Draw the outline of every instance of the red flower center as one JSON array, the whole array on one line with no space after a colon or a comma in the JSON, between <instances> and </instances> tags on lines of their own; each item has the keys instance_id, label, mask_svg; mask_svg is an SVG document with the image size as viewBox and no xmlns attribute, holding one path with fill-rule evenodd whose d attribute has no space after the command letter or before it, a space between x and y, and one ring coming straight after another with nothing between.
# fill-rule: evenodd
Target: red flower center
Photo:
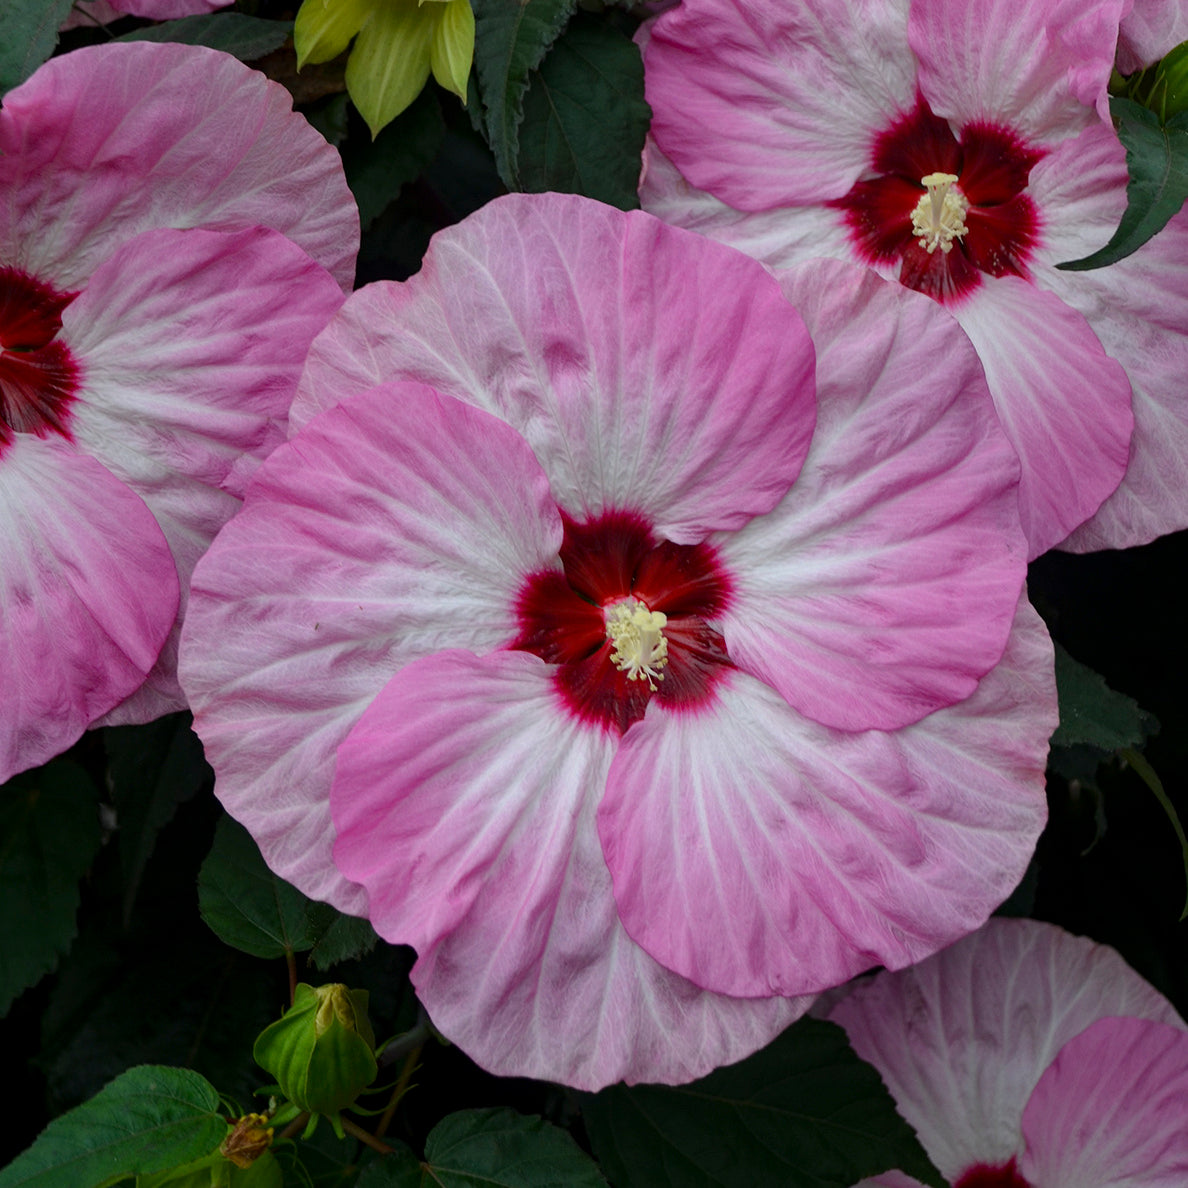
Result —
<instances>
[{"instance_id":1,"label":"red flower center","mask_svg":"<svg viewBox=\"0 0 1188 1188\"><path fill-rule=\"evenodd\" d=\"M69 408L77 388L78 368L67 347L55 338L61 328L61 314L77 294L63 293L17 269L0 266L0 447L10 442L14 433L28 433L43 437L53 432L69 439Z\"/></svg>"},{"instance_id":2,"label":"red flower center","mask_svg":"<svg viewBox=\"0 0 1188 1188\"><path fill-rule=\"evenodd\" d=\"M872 156L874 177L857 182L847 195L831 204L842 210L852 242L865 263L886 265L901 262L899 281L940 301L954 301L979 286L982 274L1028 276L1028 261L1039 236L1039 219L1032 200L1024 193L1031 170L1043 155L1008 128L981 122L964 125L958 138L921 95L913 112L898 119L874 141Z\"/></svg>"},{"instance_id":3,"label":"red flower center","mask_svg":"<svg viewBox=\"0 0 1188 1188\"><path fill-rule=\"evenodd\" d=\"M565 704L580 720L621 733L642 717L653 695L671 709L689 709L708 701L714 681L730 663L722 636L705 621L723 612L730 599L730 581L708 544L689 546L655 540L646 521L632 513L610 512L581 525L563 514L564 539L559 553L564 573L549 571L529 576L516 603L521 632L511 647L535 654L556 667L554 677Z\"/></svg>"},{"instance_id":4,"label":"red flower center","mask_svg":"<svg viewBox=\"0 0 1188 1188\"><path fill-rule=\"evenodd\" d=\"M1020 1174L1013 1157L1008 1163L995 1167L979 1164L966 1171L955 1183L953 1188L1032 1188L1028 1181Z\"/></svg>"}]
</instances>

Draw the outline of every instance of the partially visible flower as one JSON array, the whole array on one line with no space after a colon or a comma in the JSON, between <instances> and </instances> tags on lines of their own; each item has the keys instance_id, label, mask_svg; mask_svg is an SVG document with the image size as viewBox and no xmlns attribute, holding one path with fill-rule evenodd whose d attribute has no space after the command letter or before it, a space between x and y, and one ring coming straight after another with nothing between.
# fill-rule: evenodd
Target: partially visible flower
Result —
<instances>
[{"instance_id":1,"label":"partially visible flower","mask_svg":"<svg viewBox=\"0 0 1188 1188\"><path fill-rule=\"evenodd\" d=\"M295 22L294 38L299 68L307 62L321 63L340 55L355 38L344 75L350 97L375 135L414 101L432 72L439 84L457 95L465 105L475 37L475 21L469 0L304 0Z\"/></svg>"},{"instance_id":2,"label":"partially visible flower","mask_svg":"<svg viewBox=\"0 0 1188 1188\"><path fill-rule=\"evenodd\" d=\"M659 217L739 247L777 268L822 255L858 261L944 304L975 342L1005 431L1022 459L1021 512L1033 556L1058 544L1078 551L1134 545L1188 525L1188 268L1188 212L1176 215L1152 242L1111 268L1066 272L1055 265L1085 256L1109 240L1126 206L1126 155L1113 129L1102 117L1124 0L692 0L656 19L645 52L647 97L655 117L641 201ZM1176 10L1185 6L1146 0L1130 16Z\"/></svg>"},{"instance_id":3,"label":"partially visible flower","mask_svg":"<svg viewBox=\"0 0 1188 1188\"><path fill-rule=\"evenodd\" d=\"M62 27L67 28L107 23L126 15L132 15L154 20L165 20L210 13L229 4L234 0L76 0L74 7Z\"/></svg>"},{"instance_id":4,"label":"partially visible flower","mask_svg":"<svg viewBox=\"0 0 1188 1188\"><path fill-rule=\"evenodd\" d=\"M1188 5L1178 0L1133 0L1133 7L1128 0L1124 7L1129 9L1121 20L1117 53L1117 66L1122 73L1127 74L1151 64L1188 39Z\"/></svg>"},{"instance_id":5,"label":"partially visible flower","mask_svg":"<svg viewBox=\"0 0 1188 1188\"><path fill-rule=\"evenodd\" d=\"M337 155L292 108L287 92L226 54L176 44L112 43L56 57L6 96L0 114L0 780L53 757L96 721L139 722L185 705L175 676L176 632L194 562L235 507L250 471L281 439L304 352L350 286L359 222Z\"/></svg>"},{"instance_id":6,"label":"partially visible flower","mask_svg":"<svg viewBox=\"0 0 1188 1188\"><path fill-rule=\"evenodd\" d=\"M975 933L916 966L860 983L832 1009L829 1017L844 1027L857 1053L879 1070L903 1117L915 1128L926 1151L953 1188L1166 1188L1188 1184L1188 1030L1169 1002L1128 967L1114 950L1037 921L995 918ZM917 1181L898 1171L864 1181L855 1188L920 1188Z\"/></svg>"},{"instance_id":7,"label":"partially visible flower","mask_svg":"<svg viewBox=\"0 0 1188 1188\"><path fill-rule=\"evenodd\" d=\"M880 962L900 967L979 925L1022 876L1044 818L1043 769L1055 714L1049 641L1020 591L1026 565L1016 499L1017 463L999 429L969 340L937 305L850 264L819 260L777 280L747 256L659 222L570 195L506 195L436 237L416 277L359 289L314 344L291 416L292 438L261 466L242 508L198 567L183 646L182 675L222 800L256 837L270 866L309 894L370 918L383 937L418 949L412 977L435 1026L490 1070L597 1087L620 1079L682 1081L753 1052L807 1007L807 996Z\"/></svg>"}]
</instances>

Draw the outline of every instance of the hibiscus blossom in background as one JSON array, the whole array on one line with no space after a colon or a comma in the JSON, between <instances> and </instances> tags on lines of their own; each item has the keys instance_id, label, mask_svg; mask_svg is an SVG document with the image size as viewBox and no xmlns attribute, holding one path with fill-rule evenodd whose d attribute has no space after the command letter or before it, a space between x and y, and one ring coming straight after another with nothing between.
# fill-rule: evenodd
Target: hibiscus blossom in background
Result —
<instances>
[{"instance_id":1,"label":"hibiscus blossom in background","mask_svg":"<svg viewBox=\"0 0 1188 1188\"><path fill-rule=\"evenodd\" d=\"M777 268L814 256L855 260L934 298L955 316L978 348L1003 426L1022 459L1021 512L1033 556L1057 544L1076 550L1129 546L1188 525L1188 267L1188 215L1180 213L1153 242L1117 265L1095 272L1061 272L1054 265L1085 256L1109 239L1126 205L1125 154L1112 129L1100 117L1125 0L744 0L689 0L654 22L645 51L647 97L655 116L642 198L645 208L670 221L740 247ZM1136 24L1155 7L1144 3L1129 15Z\"/></svg>"},{"instance_id":2,"label":"hibiscus blossom in background","mask_svg":"<svg viewBox=\"0 0 1188 1188\"><path fill-rule=\"evenodd\" d=\"M903 1117L915 1128L930 1158L954 1188L1175 1188L1188 1182L1188 1130L1184 1125L1184 1105L1188 1098L1188 1030L1171 1005L1126 964L1114 950L1033 920L992 919L984 928L910 970L881 974L858 986L831 1011L830 1018L844 1026L857 1053L878 1068ZM863 1182L856 1188L921 1188L915 1179L895 1171Z\"/></svg>"},{"instance_id":3,"label":"hibiscus blossom in background","mask_svg":"<svg viewBox=\"0 0 1188 1188\"><path fill-rule=\"evenodd\" d=\"M1121 73L1128 74L1152 64L1167 53L1170 49L1188 39L1188 6L1182 3L1172 3L1167 0L1134 0L1133 7L1124 4L1125 14L1121 21L1116 63Z\"/></svg>"},{"instance_id":4,"label":"hibiscus blossom in background","mask_svg":"<svg viewBox=\"0 0 1188 1188\"><path fill-rule=\"evenodd\" d=\"M465 105L475 39L475 21L469 0L304 0L295 22L294 39L299 68L307 62L320 63L339 56L355 38L344 75L349 94L374 136L414 101L432 73L439 84L457 95Z\"/></svg>"},{"instance_id":5,"label":"hibiscus blossom in background","mask_svg":"<svg viewBox=\"0 0 1188 1188\"><path fill-rule=\"evenodd\" d=\"M287 93L227 55L181 45L111 44L53 59L7 96L0 114L0 667L0 780L53 757L99 719L136 723L185 705L175 676L176 628L194 562L232 511L252 466L284 437L287 411L309 341L341 303L352 278L359 223L337 154L292 109Z\"/></svg>"},{"instance_id":6,"label":"hibiscus blossom in background","mask_svg":"<svg viewBox=\"0 0 1188 1188\"><path fill-rule=\"evenodd\" d=\"M383 937L418 948L413 980L436 1026L490 1070L597 1087L618 1080L685 1081L754 1051L805 1009L808 995L877 963L901 967L977 926L1021 877L1044 819L1043 767L1055 713L1050 643L1021 592L1026 547L1017 519L1017 463L998 427L975 353L935 303L842 262L820 260L777 281L747 256L654 220L567 195L503 197L435 237L418 276L357 291L314 344L291 416L292 439L263 465L234 517L196 570L180 670L225 806L252 831L272 868L311 895L370 918Z\"/></svg>"},{"instance_id":7,"label":"hibiscus blossom in background","mask_svg":"<svg viewBox=\"0 0 1188 1188\"><path fill-rule=\"evenodd\" d=\"M70 15L63 24L62 29L99 24L106 24L127 14L153 20L165 20L210 13L231 4L234 0L77 0Z\"/></svg>"}]
</instances>

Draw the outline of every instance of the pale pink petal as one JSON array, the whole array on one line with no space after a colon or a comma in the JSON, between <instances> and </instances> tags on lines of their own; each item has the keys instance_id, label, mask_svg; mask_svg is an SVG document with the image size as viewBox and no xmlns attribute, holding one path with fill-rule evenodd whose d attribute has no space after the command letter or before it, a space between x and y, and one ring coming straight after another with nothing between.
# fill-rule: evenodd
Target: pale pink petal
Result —
<instances>
[{"instance_id":1,"label":"pale pink petal","mask_svg":"<svg viewBox=\"0 0 1188 1188\"><path fill-rule=\"evenodd\" d=\"M844 195L868 165L871 141L897 111L910 111L916 97L915 65L906 43L907 0L686 0L654 21L644 53L646 94L653 111L651 130L662 150L694 185L739 209L755 211L799 203L816 203Z\"/></svg>"},{"instance_id":2,"label":"pale pink petal","mask_svg":"<svg viewBox=\"0 0 1188 1188\"><path fill-rule=\"evenodd\" d=\"M638 212L624 212L571 194L516 195L498 199L433 239L420 273L401 285L372 286L356 294L314 346L294 409L296 422L352 390L389 379L416 380L485 408L522 431L547 473L558 505L579 521L612 509L645 515L659 535L680 543L695 543L713 528L733 528L777 504L800 468L813 426L812 345L799 317L766 271L751 259Z\"/></svg>"},{"instance_id":3,"label":"pale pink petal","mask_svg":"<svg viewBox=\"0 0 1188 1188\"><path fill-rule=\"evenodd\" d=\"M1017 462L999 429L976 355L955 322L934 301L840 261L814 261L783 274L785 290L804 315L818 350L819 421L808 459L797 482L775 512L750 522L741 532L714 539L735 584L735 595L721 621L733 662L775 687L801 714L837 729L894 729L967 696L1001 655L1024 580L1026 551L1016 507Z\"/></svg>"},{"instance_id":4,"label":"pale pink petal","mask_svg":"<svg viewBox=\"0 0 1188 1188\"><path fill-rule=\"evenodd\" d=\"M621 917L630 935L662 964L712 991L741 995L816 993L877 964L898 968L921 959L980 925L1022 878L1045 820L1044 776L1048 740L1056 719L1050 644L1036 613L1024 601L1005 657L968 700L894 733L834 731L801 717L772 690L739 672L719 682L713 703L692 714L668 714L654 701L643 721L630 727L612 766L598 825Z\"/></svg>"},{"instance_id":5,"label":"pale pink petal","mask_svg":"<svg viewBox=\"0 0 1188 1188\"><path fill-rule=\"evenodd\" d=\"M66 19L59 28L63 31L76 27L93 28L97 25L102 25L118 19L124 14L112 4L110 0L76 0Z\"/></svg>"},{"instance_id":6,"label":"pale pink petal","mask_svg":"<svg viewBox=\"0 0 1188 1188\"><path fill-rule=\"evenodd\" d=\"M243 505L195 570L181 649L180 678L217 777L217 795L252 832L272 868L308 894L357 912L366 908L362 890L339 875L332 865L329 796L336 749L371 701L403 664L449 646L485 651L510 643L517 633L516 599L526 574L558 567L562 527L544 476L523 439L486 413L411 384L395 384L356 397L320 417L261 467Z\"/></svg>"},{"instance_id":7,"label":"pale pink petal","mask_svg":"<svg viewBox=\"0 0 1188 1188\"><path fill-rule=\"evenodd\" d=\"M1117 50L1117 68L1126 75L1151 64L1188 38L1188 7L1177 0L1134 0L1132 10L1122 19Z\"/></svg>"},{"instance_id":8,"label":"pale pink petal","mask_svg":"<svg viewBox=\"0 0 1188 1188\"><path fill-rule=\"evenodd\" d=\"M738 210L688 183L649 137L645 145L640 197L642 208L669 224L693 231L738 249L779 271L815 256L854 260L854 251L843 220L835 209L820 203L754 212Z\"/></svg>"},{"instance_id":9,"label":"pale pink petal","mask_svg":"<svg viewBox=\"0 0 1188 1188\"><path fill-rule=\"evenodd\" d=\"M1122 961L1115 951L1038 921L994 918L980 931L915 967L861 984L830 1015L845 1028L857 1053L878 1068L901 1113L916 1130L934 1163L950 1181L977 1162L1000 1164L1022 1153L1021 1120L1028 1097L1063 1045L1097 1020L1110 1015L1130 1015L1183 1027L1170 1004Z\"/></svg>"},{"instance_id":10,"label":"pale pink petal","mask_svg":"<svg viewBox=\"0 0 1188 1188\"><path fill-rule=\"evenodd\" d=\"M1188 526L1188 489L1185 485L1185 459L1188 455L1188 402L1185 397L1188 368L1188 280L1181 262L1188 258L1188 213L1177 214L1153 240L1125 259L1098 271L1070 272L1055 269L1054 264L1086 255L1108 241L1125 206L1125 160L1115 133L1105 128L1092 130L1045 161L1033 172L1032 186L1052 212L1050 237L1061 237L1036 263L1036 280L1086 317L1107 352L1124 367L1133 387L1134 429L1126 472L1119 486L1089 520L1060 545L1074 551L1130 547Z\"/></svg>"},{"instance_id":11,"label":"pale pink petal","mask_svg":"<svg viewBox=\"0 0 1188 1188\"><path fill-rule=\"evenodd\" d=\"M154 20L165 20L212 12L233 2L233 0L114 0L115 7L127 13Z\"/></svg>"},{"instance_id":12,"label":"pale pink petal","mask_svg":"<svg viewBox=\"0 0 1188 1188\"><path fill-rule=\"evenodd\" d=\"M182 587L178 622L185 613L190 572L217 532L238 507L249 461L257 463L285 439L286 415L308 345L344 299L334 279L284 236L261 227L233 234L200 230L147 231L120 249L94 273L81 295L64 311L60 338L82 364L83 378L70 421L75 440L145 500L170 542ZM144 687L112 713L109 723L141 722L186 705L176 681L176 627Z\"/></svg>"},{"instance_id":13,"label":"pale pink petal","mask_svg":"<svg viewBox=\"0 0 1188 1188\"><path fill-rule=\"evenodd\" d=\"M1098 1021L1067 1042L1040 1079L1023 1112L1022 1129L1027 1148L1020 1169L1030 1182L1048 1188L1181 1188L1188 1183L1188 1129L1185 1112L1188 1105L1188 1032L1162 1023L1136 1018L1108 1018Z\"/></svg>"},{"instance_id":14,"label":"pale pink petal","mask_svg":"<svg viewBox=\"0 0 1188 1188\"><path fill-rule=\"evenodd\" d=\"M1023 462L1018 507L1033 559L1059 542L1088 517L1117 486L1126 468L1134 419L1131 409L1131 385L1123 368L1107 355L1101 341L1083 315L1052 293L1013 276L989 279L952 311L978 350L1004 431Z\"/></svg>"},{"instance_id":15,"label":"pale pink petal","mask_svg":"<svg viewBox=\"0 0 1188 1188\"><path fill-rule=\"evenodd\" d=\"M61 440L18 434L0 448L0 784L16 772L42 764L72 744L93 721L139 685L154 662L177 612L178 583L168 545L144 502L95 461Z\"/></svg>"},{"instance_id":16,"label":"pale pink petal","mask_svg":"<svg viewBox=\"0 0 1188 1188\"><path fill-rule=\"evenodd\" d=\"M563 710L548 665L526 652L499 652L483 658L451 650L411 664L396 675L340 749L332 802L339 838L334 854L344 873L367 887L372 922L386 939L417 945L420 957L412 978L435 1026L486 1068L501 1075L535 1076L594 1090L616 1080L686 1081L757 1049L806 1008L808 1000L740 1001L707 994L658 967L627 938L618 920L592 819L618 739L611 733L584 725Z\"/></svg>"},{"instance_id":17,"label":"pale pink petal","mask_svg":"<svg viewBox=\"0 0 1188 1188\"><path fill-rule=\"evenodd\" d=\"M912 0L907 36L920 62L919 84L934 113L962 125L979 120L1006 127L1038 143L1054 142L1076 134L1098 118L1097 105L1104 103L1124 0L969 0Z\"/></svg>"},{"instance_id":18,"label":"pale pink petal","mask_svg":"<svg viewBox=\"0 0 1188 1188\"><path fill-rule=\"evenodd\" d=\"M336 151L292 108L288 91L224 53L183 44L136 42L87 47L48 61L28 81L6 94L0 116L0 188L6 195L0 226L0 259L67 290L78 287L114 249L140 231L163 226L238 230L258 224L283 232L331 272L345 291L352 285L359 219Z\"/></svg>"}]
</instances>

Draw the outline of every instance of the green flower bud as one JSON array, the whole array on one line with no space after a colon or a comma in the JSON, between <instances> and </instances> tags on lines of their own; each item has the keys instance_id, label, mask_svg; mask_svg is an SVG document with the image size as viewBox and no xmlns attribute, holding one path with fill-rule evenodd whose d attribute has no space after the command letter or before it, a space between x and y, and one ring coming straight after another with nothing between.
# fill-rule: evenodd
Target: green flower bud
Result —
<instances>
[{"instance_id":1,"label":"green flower bud","mask_svg":"<svg viewBox=\"0 0 1188 1188\"><path fill-rule=\"evenodd\" d=\"M1188 109L1188 42L1178 46L1166 55L1156 68L1156 86L1160 91L1161 110L1160 114L1162 122L1181 111Z\"/></svg>"},{"instance_id":2,"label":"green flower bud","mask_svg":"<svg viewBox=\"0 0 1188 1188\"><path fill-rule=\"evenodd\" d=\"M367 1018L368 993L333 984L316 988L299 983L291 1009L259 1035L252 1050L255 1061L275 1077L282 1095L301 1110L330 1116L337 1123L338 1112L350 1106L377 1074L374 1034Z\"/></svg>"}]
</instances>

